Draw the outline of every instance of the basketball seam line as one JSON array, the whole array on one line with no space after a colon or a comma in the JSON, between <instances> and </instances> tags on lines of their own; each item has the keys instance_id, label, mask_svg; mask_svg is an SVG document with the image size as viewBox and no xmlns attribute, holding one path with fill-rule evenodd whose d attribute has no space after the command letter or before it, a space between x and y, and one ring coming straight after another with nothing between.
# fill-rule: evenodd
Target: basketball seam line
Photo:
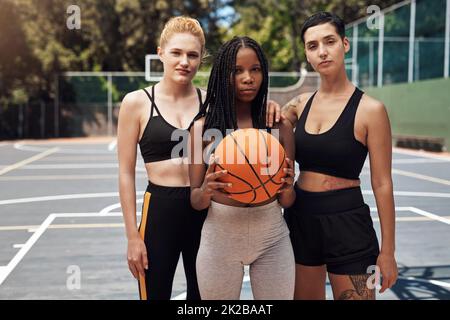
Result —
<instances>
[{"instance_id":1,"label":"basketball seam line","mask_svg":"<svg viewBox=\"0 0 450 320\"><path fill-rule=\"evenodd\" d=\"M270 194L266 188L262 181L256 172L254 168L250 163L247 157L237 142L233 134L230 134L234 142L241 153L242 154L249 165L256 178L257 178L264 190L269 199L271 198Z\"/></svg>"},{"instance_id":2,"label":"basketball seam line","mask_svg":"<svg viewBox=\"0 0 450 320\"><path fill-rule=\"evenodd\" d=\"M286 155L284 151L283 156L284 156L276 173L273 175L268 174L269 178L268 180L263 183L265 184L269 181L277 185L279 185L283 183L278 183L274 181L273 182L273 177L278 174L278 173L282 167L286 157ZM268 145L266 139L267 138L263 135L262 135L260 131L258 131L262 136L265 144L266 146L266 157L268 160ZM267 170L268 172L268 167ZM281 142L280 143L281 145Z\"/></svg>"},{"instance_id":3,"label":"basketball seam line","mask_svg":"<svg viewBox=\"0 0 450 320\"><path fill-rule=\"evenodd\" d=\"M254 201L256 197L256 192L254 187L253 189L253 185L252 185L243 179L230 172L228 172L226 173L240 180L250 186L250 190L243 192L238 193L228 192L230 194L242 194L250 192L254 193L253 194L253 199L250 201L252 202ZM219 164L215 164L220 168L223 170L227 170Z\"/></svg>"}]
</instances>

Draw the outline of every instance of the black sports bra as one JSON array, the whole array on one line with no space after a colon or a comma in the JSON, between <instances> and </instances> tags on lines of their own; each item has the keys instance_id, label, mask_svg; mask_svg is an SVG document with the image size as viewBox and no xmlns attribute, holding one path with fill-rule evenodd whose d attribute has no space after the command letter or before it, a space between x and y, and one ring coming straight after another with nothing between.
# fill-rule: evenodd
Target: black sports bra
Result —
<instances>
[{"instance_id":1,"label":"black sports bra","mask_svg":"<svg viewBox=\"0 0 450 320\"><path fill-rule=\"evenodd\" d=\"M320 134L310 134L306 132L305 127L306 120L311 107L312 102L317 92L313 94L307 103L298 121L295 132L295 158L299 165L300 171L312 171L349 179L358 179L368 152L367 147L357 140L354 135L354 124L356 112L363 93L360 89L356 88L341 114L332 128L325 132Z\"/></svg>"},{"instance_id":2,"label":"black sports bra","mask_svg":"<svg viewBox=\"0 0 450 320\"><path fill-rule=\"evenodd\" d=\"M146 89L143 89L152 103L151 105L150 118L145 128L141 139L139 142L140 151L145 163L166 160L173 157L178 158L187 156L183 152L187 146L187 142L190 128L194 121L192 121L187 129L181 129L172 125L165 120L156 106L154 98L155 97L154 86L152 86L152 94L150 95ZM202 104L202 97L200 89L197 88L200 108ZM178 140L172 140L172 135L177 129L178 131L174 139L178 137ZM153 114L154 108L158 114L154 116Z\"/></svg>"}]
</instances>

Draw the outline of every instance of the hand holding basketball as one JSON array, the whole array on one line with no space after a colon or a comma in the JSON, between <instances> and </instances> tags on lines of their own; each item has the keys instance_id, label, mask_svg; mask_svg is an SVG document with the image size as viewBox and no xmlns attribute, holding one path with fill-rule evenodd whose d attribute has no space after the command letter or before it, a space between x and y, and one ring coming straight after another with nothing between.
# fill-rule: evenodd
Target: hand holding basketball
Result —
<instances>
[{"instance_id":1,"label":"hand holding basketball","mask_svg":"<svg viewBox=\"0 0 450 320\"><path fill-rule=\"evenodd\" d=\"M285 150L277 138L263 130L251 128L239 129L229 134L222 139L215 149L215 155L220 156L216 161L215 171L227 170L227 176L221 176L218 180L224 183L232 183L232 187L226 186L224 191L228 193L228 197L240 202L248 204L256 204L266 201L275 196L284 183L281 179L285 177L287 172L283 170L287 165L285 158ZM293 182L292 178L289 178L286 183Z\"/></svg>"},{"instance_id":2,"label":"hand holding basketball","mask_svg":"<svg viewBox=\"0 0 450 320\"><path fill-rule=\"evenodd\" d=\"M292 189L294 181L295 174L293 161L287 158L285 160L287 167L282 170L287 174L284 178L280 178L283 183L282 187L276 192L279 193L285 192L291 189Z\"/></svg>"},{"instance_id":3,"label":"hand holding basketball","mask_svg":"<svg viewBox=\"0 0 450 320\"><path fill-rule=\"evenodd\" d=\"M209 163L209 166L205 174L205 177L202 185L200 188L202 192L209 196L213 196L216 192L223 192L223 188L227 187L231 187L232 183L227 183L216 181L218 179L225 176L227 174L227 170L223 170L215 171L216 167L216 159L212 153Z\"/></svg>"}]
</instances>

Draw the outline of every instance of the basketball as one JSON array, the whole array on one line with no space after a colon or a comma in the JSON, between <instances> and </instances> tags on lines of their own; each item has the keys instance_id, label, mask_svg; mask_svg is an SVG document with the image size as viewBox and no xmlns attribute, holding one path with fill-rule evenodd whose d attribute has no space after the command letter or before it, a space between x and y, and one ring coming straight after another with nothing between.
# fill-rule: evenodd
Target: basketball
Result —
<instances>
[{"instance_id":1,"label":"basketball","mask_svg":"<svg viewBox=\"0 0 450 320\"><path fill-rule=\"evenodd\" d=\"M267 200L273 197L281 187L283 183L280 179L286 176L283 168L287 168L285 151L277 138L263 130L250 128L248 129L239 129L226 136L216 147L214 154L217 159L215 171L227 170L227 174L217 180L226 183L231 183L232 187L225 187L223 191L228 192L231 198L240 202L250 204L256 204Z\"/></svg>"}]
</instances>

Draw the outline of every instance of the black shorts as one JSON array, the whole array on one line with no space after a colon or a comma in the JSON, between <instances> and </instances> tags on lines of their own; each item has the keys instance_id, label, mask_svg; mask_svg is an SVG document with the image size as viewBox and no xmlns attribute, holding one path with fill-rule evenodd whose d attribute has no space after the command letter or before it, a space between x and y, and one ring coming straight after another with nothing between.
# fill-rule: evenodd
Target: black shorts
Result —
<instances>
[{"instance_id":1,"label":"black shorts","mask_svg":"<svg viewBox=\"0 0 450 320\"><path fill-rule=\"evenodd\" d=\"M299 189L295 184L296 200L291 208L286 209L284 215L290 230L291 239L294 250L296 263L301 265L312 266L326 265L328 272L341 275L360 274L368 273L367 268L372 265L376 265L376 261L379 253L379 245L370 214L370 209L364 202L360 187L322 192L310 192Z\"/></svg>"}]
</instances>

